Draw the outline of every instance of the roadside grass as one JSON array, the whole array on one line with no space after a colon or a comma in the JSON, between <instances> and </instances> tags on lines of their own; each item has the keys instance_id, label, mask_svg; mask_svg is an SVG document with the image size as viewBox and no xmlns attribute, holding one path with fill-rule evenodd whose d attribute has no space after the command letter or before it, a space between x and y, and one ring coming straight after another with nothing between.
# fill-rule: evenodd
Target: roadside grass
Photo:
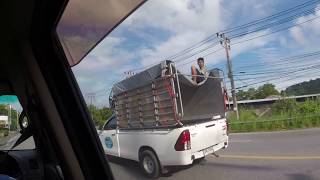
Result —
<instances>
[{"instance_id":1,"label":"roadside grass","mask_svg":"<svg viewBox=\"0 0 320 180\"><path fill-rule=\"evenodd\" d=\"M294 100L280 100L274 104L270 108L270 113L266 115L259 117L256 113L254 109L246 107L239 107L239 113L240 117L237 121L235 114L231 112L227 117L229 125L229 130L231 133L244 132L269 131L287 130L303 128L320 127L320 99L314 99L312 100L308 100L304 102L297 102Z\"/></svg>"},{"instance_id":2,"label":"roadside grass","mask_svg":"<svg viewBox=\"0 0 320 180\"><path fill-rule=\"evenodd\" d=\"M0 132L0 137L3 137L8 136L9 132L8 129L2 129L1 127Z\"/></svg>"}]
</instances>

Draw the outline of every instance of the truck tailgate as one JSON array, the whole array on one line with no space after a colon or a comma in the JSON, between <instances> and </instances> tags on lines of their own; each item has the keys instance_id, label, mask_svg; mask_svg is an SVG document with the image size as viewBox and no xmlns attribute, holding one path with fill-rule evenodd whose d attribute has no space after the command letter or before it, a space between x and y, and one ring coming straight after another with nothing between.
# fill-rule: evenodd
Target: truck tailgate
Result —
<instances>
[{"instance_id":1,"label":"truck tailgate","mask_svg":"<svg viewBox=\"0 0 320 180\"><path fill-rule=\"evenodd\" d=\"M207 148L211 146L215 145L224 141L226 141L227 137L227 133L226 120L225 118L222 119L214 120L202 123L195 124L188 127L191 137L191 148L192 152L197 152Z\"/></svg>"}]
</instances>

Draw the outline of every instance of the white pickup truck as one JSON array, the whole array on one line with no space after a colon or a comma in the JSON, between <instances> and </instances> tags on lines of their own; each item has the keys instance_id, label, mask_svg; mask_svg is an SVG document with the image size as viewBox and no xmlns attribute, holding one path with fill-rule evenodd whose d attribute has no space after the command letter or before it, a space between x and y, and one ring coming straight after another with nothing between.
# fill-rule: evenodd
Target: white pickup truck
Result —
<instances>
[{"instance_id":1,"label":"white pickup truck","mask_svg":"<svg viewBox=\"0 0 320 180\"><path fill-rule=\"evenodd\" d=\"M207 78L205 82L199 86L195 86L176 70L170 62L167 61L163 64L155 67L147 72L147 74L156 74L155 71L162 75L150 78L152 83L138 84L143 82L130 83L143 78L147 83L146 74L141 73L122 82L114 85L112 98L110 102L113 106L114 114L107 120L99 134L100 139L106 154L137 161L139 162L142 169L147 176L154 178L158 176L166 170L165 166L187 165L192 164L195 159L202 158L219 150L228 146L228 130L227 121L225 117L224 92L222 86L221 79L217 78Z\"/></svg>"},{"instance_id":2,"label":"white pickup truck","mask_svg":"<svg viewBox=\"0 0 320 180\"><path fill-rule=\"evenodd\" d=\"M187 165L192 164L194 160L204 157L221 149L227 147L228 143L227 127L226 118L217 119L213 119L210 121L186 125L178 128L166 129L125 130L117 129L116 124L116 117L112 116L107 122L100 133L100 138L106 154L119 157L138 161L146 174L151 177L155 177L159 175L165 166L180 165Z\"/></svg>"}]
</instances>

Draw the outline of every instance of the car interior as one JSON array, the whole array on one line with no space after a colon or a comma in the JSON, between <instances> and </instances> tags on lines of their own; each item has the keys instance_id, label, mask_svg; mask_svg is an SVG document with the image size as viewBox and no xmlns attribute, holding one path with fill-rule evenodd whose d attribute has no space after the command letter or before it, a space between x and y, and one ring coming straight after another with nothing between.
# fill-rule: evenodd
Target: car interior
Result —
<instances>
[{"instance_id":1,"label":"car interior","mask_svg":"<svg viewBox=\"0 0 320 180\"><path fill-rule=\"evenodd\" d=\"M61 0L51 1L47 0L41 1L34 0L28 1L9 0L1 3L2 21L1 31L3 35L1 50L2 57L0 63L0 95L16 95L23 109L19 122L24 118L28 118L28 127L21 127L21 135L15 145L18 145L32 135L35 143L35 149L21 150L10 149L0 151L0 178L10 177L16 179L47 179L51 180L70 179L114 179L105 156L94 125L91 120L84 100L61 47L54 35L55 26L68 1Z\"/></svg>"}]
</instances>

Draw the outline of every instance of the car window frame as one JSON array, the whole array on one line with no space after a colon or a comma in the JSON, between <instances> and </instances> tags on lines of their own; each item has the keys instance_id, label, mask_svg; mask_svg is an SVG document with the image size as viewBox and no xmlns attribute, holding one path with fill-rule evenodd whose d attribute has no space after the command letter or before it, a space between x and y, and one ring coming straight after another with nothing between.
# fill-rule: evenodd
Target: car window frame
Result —
<instances>
[{"instance_id":1,"label":"car window frame","mask_svg":"<svg viewBox=\"0 0 320 180\"><path fill-rule=\"evenodd\" d=\"M115 127L111 127L109 126L114 119L116 119L116 116L112 115L114 116L112 116L108 119L106 123L103 127L103 130L113 130L117 129L117 124L115 124Z\"/></svg>"}]
</instances>

